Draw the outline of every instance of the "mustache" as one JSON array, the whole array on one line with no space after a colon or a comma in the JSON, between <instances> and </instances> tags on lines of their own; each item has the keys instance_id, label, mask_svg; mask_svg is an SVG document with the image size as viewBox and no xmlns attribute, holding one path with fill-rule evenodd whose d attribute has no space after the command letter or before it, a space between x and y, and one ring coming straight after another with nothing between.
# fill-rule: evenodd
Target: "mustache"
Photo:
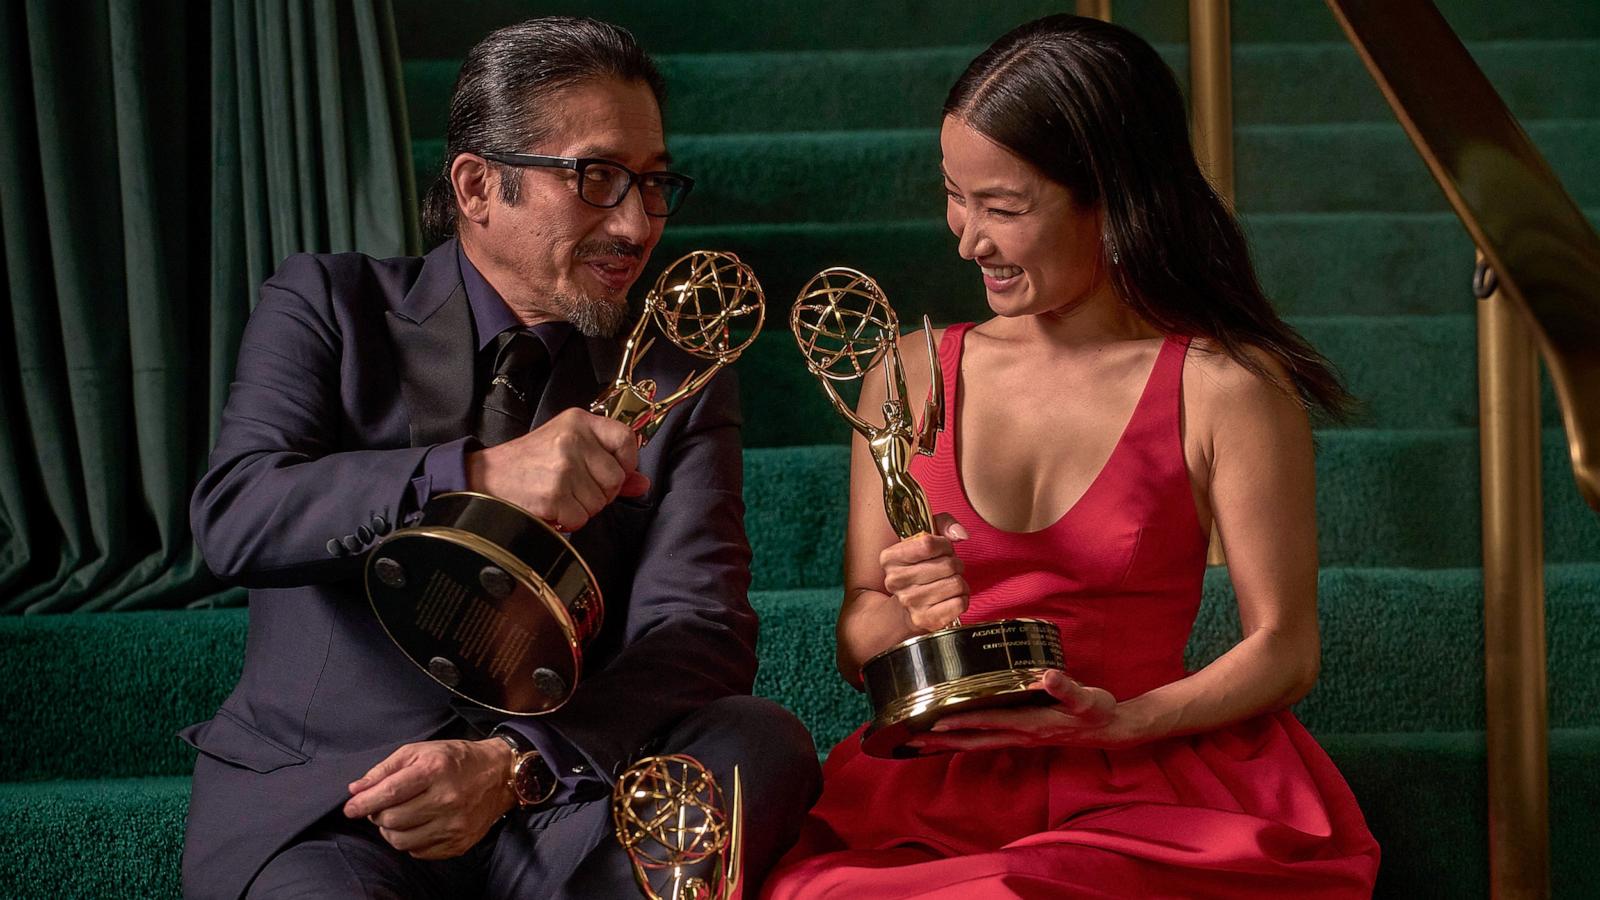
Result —
<instances>
[{"instance_id":1,"label":"mustache","mask_svg":"<svg viewBox=\"0 0 1600 900\"><path fill-rule=\"evenodd\" d=\"M594 240L581 243L575 250L575 258L581 261L597 258L619 257L642 259L645 252L644 246L618 238L617 240Z\"/></svg>"}]
</instances>

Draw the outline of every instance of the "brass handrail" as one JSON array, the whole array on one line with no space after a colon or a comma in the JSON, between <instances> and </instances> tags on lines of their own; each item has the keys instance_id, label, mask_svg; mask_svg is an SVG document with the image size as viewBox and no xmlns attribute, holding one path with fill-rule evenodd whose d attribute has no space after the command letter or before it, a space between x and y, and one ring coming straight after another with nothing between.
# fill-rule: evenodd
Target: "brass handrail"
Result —
<instances>
[{"instance_id":1,"label":"brass handrail","mask_svg":"<svg viewBox=\"0 0 1600 900\"><path fill-rule=\"evenodd\" d=\"M1082 16L1096 18L1107 22L1111 21L1111 0L1076 0L1075 14Z\"/></svg>"},{"instance_id":2,"label":"brass handrail","mask_svg":"<svg viewBox=\"0 0 1600 900\"><path fill-rule=\"evenodd\" d=\"M1234 201L1235 177L1233 135L1230 8L1228 0L1189 0L1191 126L1197 158L1218 193L1231 207Z\"/></svg>"},{"instance_id":3,"label":"brass handrail","mask_svg":"<svg viewBox=\"0 0 1600 900\"><path fill-rule=\"evenodd\" d=\"M1538 356L1533 336L1522 314L1499 288L1480 252L1473 290L1478 295L1478 366L1480 382L1480 463L1484 600L1486 752L1488 757L1490 878L1494 898L1549 896L1548 706L1547 702Z\"/></svg>"},{"instance_id":4,"label":"brass handrail","mask_svg":"<svg viewBox=\"0 0 1600 900\"><path fill-rule=\"evenodd\" d=\"M1550 896L1547 704L1537 346L1553 381L1564 421L1574 477L1586 502L1600 510L1600 239L1437 9L1428 0L1326 0L1481 254L1474 282L1478 297L1481 467L1483 526L1486 742L1489 798L1489 852L1491 897L1541 898Z\"/></svg>"},{"instance_id":5,"label":"brass handrail","mask_svg":"<svg viewBox=\"0 0 1600 900\"><path fill-rule=\"evenodd\" d=\"M1600 511L1600 238L1436 8L1426 0L1327 0L1394 112L1497 277L1501 290L1530 322L1560 403L1574 475L1585 502Z\"/></svg>"}]
</instances>

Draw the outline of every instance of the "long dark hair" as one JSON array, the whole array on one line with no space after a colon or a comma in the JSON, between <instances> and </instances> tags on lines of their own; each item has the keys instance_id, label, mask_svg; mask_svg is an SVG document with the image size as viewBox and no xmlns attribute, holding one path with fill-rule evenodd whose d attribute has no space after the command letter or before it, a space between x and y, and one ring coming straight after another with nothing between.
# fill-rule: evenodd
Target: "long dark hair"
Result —
<instances>
[{"instance_id":1,"label":"long dark hair","mask_svg":"<svg viewBox=\"0 0 1600 900\"><path fill-rule=\"evenodd\" d=\"M451 98L443 165L422 201L422 226L430 246L455 234L457 207L449 174L454 158L463 152L525 153L547 137L552 124L544 114L543 102L552 92L600 77L642 82L651 89L659 107L665 100L665 83L656 66L627 29L583 17L552 16L532 19L496 30L473 47L466 55ZM517 203L520 177L501 177L500 198L508 204Z\"/></svg>"},{"instance_id":2,"label":"long dark hair","mask_svg":"<svg viewBox=\"0 0 1600 900\"><path fill-rule=\"evenodd\" d=\"M1056 14L1027 23L1004 35L974 60L951 88L943 111L1007 148L1068 189L1077 204L1103 207L1103 262L1121 299L1163 333L1207 338L1251 372L1277 382L1246 349L1253 346L1282 362L1302 403L1342 418L1352 401L1330 363L1276 313L1260 288L1240 226L1199 168L1190 142L1183 99L1171 70L1148 43L1125 28L1090 18Z\"/></svg>"}]
</instances>

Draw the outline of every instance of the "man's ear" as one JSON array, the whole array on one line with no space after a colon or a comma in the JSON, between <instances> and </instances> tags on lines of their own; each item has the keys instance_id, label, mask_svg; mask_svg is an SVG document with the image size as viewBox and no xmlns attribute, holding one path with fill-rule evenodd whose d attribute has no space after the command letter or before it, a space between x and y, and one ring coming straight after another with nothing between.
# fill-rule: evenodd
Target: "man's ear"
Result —
<instances>
[{"instance_id":1,"label":"man's ear","mask_svg":"<svg viewBox=\"0 0 1600 900\"><path fill-rule=\"evenodd\" d=\"M455 205L463 217L479 225L485 224L488 218L490 191L498 189L497 175L483 158L472 153L462 152L452 162L450 170L450 181L453 191Z\"/></svg>"}]
</instances>

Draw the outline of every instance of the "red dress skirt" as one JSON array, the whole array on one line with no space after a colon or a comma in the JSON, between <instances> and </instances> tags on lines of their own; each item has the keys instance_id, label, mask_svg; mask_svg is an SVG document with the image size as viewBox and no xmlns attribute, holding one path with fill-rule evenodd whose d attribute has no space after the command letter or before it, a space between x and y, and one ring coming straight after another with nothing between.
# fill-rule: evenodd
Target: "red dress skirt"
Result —
<instances>
[{"instance_id":1,"label":"red dress skirt","mask_svg":"<svg viewBox=\"0 0 1600 900\"><path fill-rule=\"evenodd\" d=\"M1380 854L1354 798L1333 763L1290 712L1284 710L1210 732L1113 750L1067 747L976 751L903 760L869 758L859 750L859 731L835 747L824 766L824 790L796 845L769 878L761 896L771 898L1106 898L1366 897L1371 894ZM1185 676L1183 654L1199 606L1208 538L1198 525L1179 429L1182 371L1188 340L1165 340L1139 402L1108 462L1082 498L1051 526L1026 534L995 529L973 509L960 482L953 414L933 458L919 458L912 468L936 511L950 511L971 535L956 546L972 593L966 622L1021 616L1050 619L1061 627L1069 674L1125 700ZM940 348L946 395L958 409L960 357L967 324L947 329Z\"/></svg>"}]
</instances>

